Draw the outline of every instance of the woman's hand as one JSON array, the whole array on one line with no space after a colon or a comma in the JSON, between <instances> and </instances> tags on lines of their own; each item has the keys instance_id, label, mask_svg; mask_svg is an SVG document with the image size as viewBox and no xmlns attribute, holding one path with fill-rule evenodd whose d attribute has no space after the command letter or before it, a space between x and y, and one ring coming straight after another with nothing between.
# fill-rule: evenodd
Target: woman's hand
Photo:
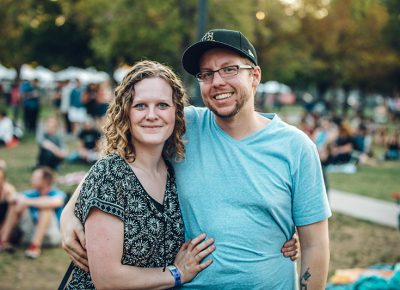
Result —
<instances>
[{"instance_id":1,"label":"woman's hand","mask_svg":"<svg viewBox=\"0 0 400 290\"><path fill-rule=\"evenodd\" d=\"M297 260L299 256L300 250L300 245L297 233L295 233L292 238L292 239L286 242L281 249L281 251L285 257L288 257L293 261Z\"/></svg>"},{"instance_id":2,"label":"woman's hand","mask_svg":"<svg viewBox=\"0 0 400 290\"><path fill-rule=\"evenodd\" d=\"M174 264L179 270L181 274L181 282L186 283L190 281L201 271L206 268L212 263L212 259L209 259L201 263L201 261L215 250L214 239L211 238L206 240L206 234L203 233L198 236L192 240L190 240L183 244L177 255L175 259Z\"/></svg>"}]
</instances>

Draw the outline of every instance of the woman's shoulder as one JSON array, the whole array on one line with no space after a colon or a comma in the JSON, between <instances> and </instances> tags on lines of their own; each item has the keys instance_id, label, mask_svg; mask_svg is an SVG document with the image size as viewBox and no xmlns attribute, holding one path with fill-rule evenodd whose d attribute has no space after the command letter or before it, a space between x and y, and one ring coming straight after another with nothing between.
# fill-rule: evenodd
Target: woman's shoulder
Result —
<instances>
[{"instance_id":1,"label":"woman's shoulder","mask_svg":"<svg viewBox=\"0 0 400 290\"><path fill-rule=\"evenodd\" d=\"M91 171L100 172L105 174L109 173L113 174L114 173L119 173L125 169L126 167L126 163L124 159L120 156L116 154L109 154L102 157L92 166Z\"/></svg>"}]
</instances>

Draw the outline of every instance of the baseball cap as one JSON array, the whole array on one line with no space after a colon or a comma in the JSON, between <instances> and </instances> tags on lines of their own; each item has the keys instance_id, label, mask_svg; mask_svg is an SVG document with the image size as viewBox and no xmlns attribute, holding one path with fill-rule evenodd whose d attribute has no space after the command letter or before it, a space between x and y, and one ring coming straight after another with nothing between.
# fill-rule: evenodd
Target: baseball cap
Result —
<instances>
[{"instance_id":1,"label":"baseball cap","mask_svg":"<svg viewBox=\"0 0 400 290\"><path fill-rule=\"evenodd\" d=\"M241 32L232 30L222 29L214 29L207 32L201 39L201 40L195 43L186 49L182 57L182 64L185 70L190 74L194 75L199 72L199 64L201 56L209 49L218 48L223 48L231 50L247 58L256 65L258 65L256 52L253 45L250 42Z\"/></svg>"}]
</instances>

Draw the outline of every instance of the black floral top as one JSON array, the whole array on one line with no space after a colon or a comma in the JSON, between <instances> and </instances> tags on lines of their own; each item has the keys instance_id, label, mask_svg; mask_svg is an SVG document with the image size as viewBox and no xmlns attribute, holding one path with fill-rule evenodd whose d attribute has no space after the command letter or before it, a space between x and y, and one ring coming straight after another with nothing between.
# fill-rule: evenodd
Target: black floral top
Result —
<instances>
[{"instance_id":1,"label":"black floral top","mask_svg":"<svg viewBox=\"0 0 400 290\"><path fill-rule=\"evenodd\" d=\"M163 206L159 204L147 193L126 161L117 155L111 154L101 159L92 167L84 181L75 209L75 214L81 222L85 223L91 208L95 207L107 213L115 215L124 222L124 237L123 252L121 264L142 267L161 267L172 264L177 253L184 240L184 229L178 199L173 169L168 163L168 174ZM66 289L95 289L89 274L75 267L72 278Z\"/></svg>"}]
</instances>

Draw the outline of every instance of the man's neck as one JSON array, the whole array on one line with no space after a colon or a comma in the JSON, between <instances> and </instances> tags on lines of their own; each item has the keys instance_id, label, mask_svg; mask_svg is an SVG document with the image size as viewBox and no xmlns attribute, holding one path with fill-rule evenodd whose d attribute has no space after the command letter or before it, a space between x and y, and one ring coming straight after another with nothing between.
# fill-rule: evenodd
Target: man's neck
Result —
<instances>
[{"instance_id":1,"label":"man's neck","mask_svg":"<svg viewBox=\"0 0 400 290\"><path fill-rule=\"evenodd\" d=\"M228 134L235 140L240 140L249 136L259 131L267 125L270 121L269 119L259 114L253 110L254 111L248 112L241 112L232 118L226 119L216 116L215 115L216 122L220 127L223 130Z\"/></svg>"},{"instance_id":2,"label":"man's neck","mask_svg":"<svg viewBox=\"0 0 400 290\"><path fill-rule=\"evenodd\" d=\"M39 192L41 196L45 196L46 195L50 192L51 188L51 186L45 186L42 188L38 189Z\"/></svg>"}]
</instances>

